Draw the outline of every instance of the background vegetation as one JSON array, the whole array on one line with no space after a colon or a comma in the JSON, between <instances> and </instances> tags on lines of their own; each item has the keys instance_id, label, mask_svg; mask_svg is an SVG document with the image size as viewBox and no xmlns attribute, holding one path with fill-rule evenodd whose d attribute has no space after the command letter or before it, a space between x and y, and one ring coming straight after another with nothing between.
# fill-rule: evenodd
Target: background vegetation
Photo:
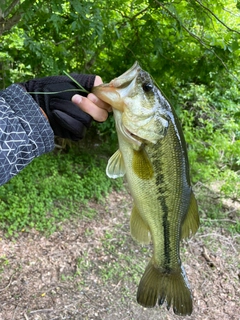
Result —
<instances>
[{"instance_id":1,"label":"background vegetation","mask_svg":"<svg viewBox=\"0 0 240 320\"><path fill-rule=\"evenodd\" d=\"M4 88L14 82L19 82L31 78L63 73L63 71L99 74L106 82L126 71L136 60L153 76L166 96L174 106L181 120L189 150L192 178L193 182L209 185L217 181L224 196L237 200L240 196L240 93L239 84L240 62L240 30L239 26L240 8L240 1L224 0L183 0L177 1L159 0L100 0L78 0L64 1L56 0L49 2L41 0L6 0L0 6L0 87ZM94 144L96 136L100 137L100 148L95 155L86 156L86 149L76 145L68 154L53 153L36 160L18 176L0 188L0 210L2 218L0 224L11 233L27 226L43 229L54 225L56 216L75 212L74 205L86 199L98 197L113 185L104 175L105 157L99 162L101 154L108 155L116 145L113 121L111 116L106 123L93 127L89 135ZM85 161L86 157L93 162Z\"/></svg>"}]
</instances>

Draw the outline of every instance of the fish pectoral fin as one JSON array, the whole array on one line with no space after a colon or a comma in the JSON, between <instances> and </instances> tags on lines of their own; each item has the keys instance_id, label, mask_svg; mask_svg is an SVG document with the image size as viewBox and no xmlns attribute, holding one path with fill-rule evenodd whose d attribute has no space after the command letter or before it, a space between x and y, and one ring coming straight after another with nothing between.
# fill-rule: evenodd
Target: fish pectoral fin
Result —
<instances>
[{"instance_id":1,"label":"fish pectoral fin","mask_svg":"<svg viewBox=\"0 0 240 320\"><path fill-rule=\"evenodd\" d=\"M149 308L155 307L157 301L160 306L166 301L168 311L172 305L174 313L180 316L191 315L192 311L192 295L189 286L188 282L183 265L176 270L172 270L171 272L165 272L161 269L156 268L154 265L153 260L151 260L146 268L139 285L137 295L137 302L144 307Z\"/></svg>"},{"instance_id":2,"label":"fish pectoral fin","mask_svg":"<svg viewBox=\"0 0 240 320\"><path fill-rule=\"evenodd\" d=\"M200 224L200 220L199 218L197 202L193 193L192 191L191 195L189 208L187 213L182 223L181 230L181 239L189 238L190 237L196 233L198 229Z\"/></svg>"},{"instance_id":3,"label":"fish pectoral fin","mask_svg":"<svg viewBox=\"0 0 240 320\"><path fill-rule=\"evenodd\" d=\"M126 171L122 155L120 151L121 150L117 150L111 157L108 161L107 167L106 168L106 172L107 176L114 179L120 177L124 176Z\"/></svg>"},{"instance_id":4,"label":"fish pectoral fin","mask_svg":"<svg viewBox=\"0 0 240 320\"><path fill-rule=\"evenodd\" d=\"M146 180L150 180L153 176L153 167L144 148L143 148L139 150L133 150L133 156L132 167L135 174L141 179Z\"/></svg>"},{"instance_id":5,"label":"fish pectoral fin","mask_svg":"<svg viewBox=\"0 0 240 320\"><path fill-rule=\"evenodd\" d=\"M151 240L150 230L148 226L142 218L136 206L134 204L132 211L130 221L130 229L132 238L138 242L142 244L149 244Z\"/></svg>"}]
</instances>

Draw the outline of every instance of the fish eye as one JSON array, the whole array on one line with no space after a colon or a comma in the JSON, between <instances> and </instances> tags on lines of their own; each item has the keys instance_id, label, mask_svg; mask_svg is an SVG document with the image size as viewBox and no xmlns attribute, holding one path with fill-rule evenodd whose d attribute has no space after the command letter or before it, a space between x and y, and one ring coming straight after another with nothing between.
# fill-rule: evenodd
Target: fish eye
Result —
<instances>
[{"instance_id":1,"label":"fish eye","mask_svg":"<svg viewBox=\"0 0 240 320\"><path fill-rule=\"evenodd\" d=\"M153 89L153 85L150 83L144 83L142 86L143 90L146 92L148 92L152 90Z\"/></svg>"}]
</instances>

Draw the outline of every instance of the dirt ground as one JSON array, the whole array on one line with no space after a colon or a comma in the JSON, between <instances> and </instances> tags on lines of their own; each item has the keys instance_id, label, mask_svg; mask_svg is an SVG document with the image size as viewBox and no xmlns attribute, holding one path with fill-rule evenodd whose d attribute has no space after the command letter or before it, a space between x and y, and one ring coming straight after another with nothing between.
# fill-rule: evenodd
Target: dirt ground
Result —
<instances>
[{"instance_id":1,"label":"dirt ground","mask_svg":"<svg viewBox=\"0 0 240 320\"><path fill-rule=\"evenodd\" d=\"M222 228L207 227L201 228L195 237L183 243L181 253L182 260L191 286L194 299L194 310L192 315L187 317L179 317L173 314L172 310L168 311L165 306L149 309L145 309L138 305L136 301L137 286L151 253L151 247L142 247L132 241L129 231L129 217L131 209L131 198L124 192L112 192L104 204L91 202L88 209L97 214L94 218L88 218L79 220L75 218L62 224L57 232L47 237L35 231L24 232L15 240L6 239L0 230L0 320L60 320L64 319L81 320L99 319L144 320L162 319L217 320L240 320L240 253L239 249L240 235L231 236Z\"/></svg>"}]
</instances>

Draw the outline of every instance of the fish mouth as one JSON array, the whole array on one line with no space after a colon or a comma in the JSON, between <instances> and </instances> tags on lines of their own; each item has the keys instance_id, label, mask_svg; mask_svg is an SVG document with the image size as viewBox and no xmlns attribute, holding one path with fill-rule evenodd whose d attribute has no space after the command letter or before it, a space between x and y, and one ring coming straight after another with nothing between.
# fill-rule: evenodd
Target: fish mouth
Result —
<instances>
[{"instance_id":1,"label":"fish mouth","mask_svg":"<svg viewBox=\"0 0 240 320\"><path fill-rule=\"evenodd\" d=\"M141 68L138 62L135 62L133 66L123 74L107 83L102 84L98 86L92 88L92 93L93 93L99 98L105 102L111 105L113 109L118 110L122 112L124 111L125 104L124 103L123 98L128 95L129 92L134 84L134 80L142 69Z\"/></svg>"},{"instance_id":2,"label":"fish mouth","mask_svg":"<svg viewBox=\"0 0 240 320\"><path fill-rule=\"evenodd\" d=\"M132 67L124 73L118 77L112 80L108 85L115 88L119 88L128 86L142 69L141 68L138 62L136 61Z\"/></svg>"}]
</instances>

